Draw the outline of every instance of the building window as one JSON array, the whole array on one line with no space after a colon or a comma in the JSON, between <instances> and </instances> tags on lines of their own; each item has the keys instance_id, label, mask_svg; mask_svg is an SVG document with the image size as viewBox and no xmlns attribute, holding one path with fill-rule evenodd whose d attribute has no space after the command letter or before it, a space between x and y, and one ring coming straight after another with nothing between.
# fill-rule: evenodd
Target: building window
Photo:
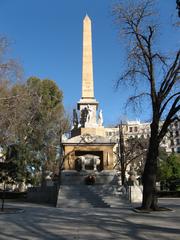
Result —
<instances>
[{"instance_id":1,"label":"building window","mask_svg":"<svg viewBox=\"0 0 180 240\"><path fill-rule=\"evenodd\" d=\"M136 127L134 127L134 131L137 132L138 130L138 128Z\"/></svg>"},{"instance_id":2,"label":"building window","mask_svg":"<svg viewBox=\"0 0 180 240\"><path fill-rule=\"evenodd\" d=\"M179 131L176 131L176 136L179 136Z\"/></svg>"},{"instance_id":3,"label":"building window","mask_svg":"<svg viewBox=\"0 0 180 240\"><path fill-rule=\"evenodd\" d=\"M177 147L177 153L180 153L180 147Z\"/></svg>"},{"instance_id":4,"label":"building window","mask_svg":"<svg viewBox=\"0 0 180 240\"><path fill-rule=\"evenodd\" d=\"M133 132L133 128L131 127L129 127L129 132Z\"/></svg>"},{"instance_id":5,"label":"building window","mask_svg":"<svg viewBox=\"0 0 180 240\"><path fill-rule=\"evenodd\" d=\"M180 139L176 139L176 142L179 146L180 142Z\"/></svg>"}]
</instances>

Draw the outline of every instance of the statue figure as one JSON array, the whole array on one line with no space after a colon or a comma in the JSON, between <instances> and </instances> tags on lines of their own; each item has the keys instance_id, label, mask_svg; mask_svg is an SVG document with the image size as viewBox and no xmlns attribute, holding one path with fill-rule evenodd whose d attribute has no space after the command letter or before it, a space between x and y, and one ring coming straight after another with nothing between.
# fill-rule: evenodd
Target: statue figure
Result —
<instances>
[{"instance_id":1,"label":"statue figure","mask_svg":"<svg viewBox=\"0 0 180 240\"><path fill-rule=\"evenodd\" d=\"M87 116L86 123L90 123L93 115L93 108L88 104L87 108L88 112Z\"/></svg>"},{"instance_id":2,"label":"statue figure","mask_svg":"<svg viewBox=\"0 0 180 240\"><path fill-rule=\"evenodd\" d=\"M77 114L76 109L73 109L73 128L76 129L78 128L78 118Z\"/></svg>"},{"instance_id":3,"label":"statue figure","mask_svg":"<svg viewBox=\"0 0 180 240\"><path fill-rule=\"evenodd\" d=\"M131 165L130 169L129 173L128 171L129 177L128 179L129 185L135 186L133 185L138 185L137 176L136 172L133 165L132 167Z\"/></svg>"},{"instance_id":4,"label":"statue figure","mask_svg":"<svg viewBox=\"0 0 180 240\"><path fill-rule=\"evenodd\" d=\"M81 110L81 114L80 123L81 127L84 127L87 119L88 111L87 107L86 107Z\"/></svg>"},{"instance_id":5,"label":"statue figure","mask_svg":"<svg viewBox=\"0 0 180 240\"><path fill-rule=\"evenodd\" d=\"M101 109L98 116L98 125L101 126L103 125L103 120L102 109Z\"/></svg>"}]
</instances>

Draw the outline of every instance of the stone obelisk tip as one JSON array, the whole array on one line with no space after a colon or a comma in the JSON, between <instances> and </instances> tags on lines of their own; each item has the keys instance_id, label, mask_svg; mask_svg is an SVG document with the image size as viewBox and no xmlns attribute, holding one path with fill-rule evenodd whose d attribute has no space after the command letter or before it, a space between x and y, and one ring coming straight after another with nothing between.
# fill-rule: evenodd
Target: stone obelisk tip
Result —
<instances>
[{"instance_id":1,"label":"stone obelisk tip","mask_svg":"<svg viewBox=\"0 0 180 240\"><path fill-rule=\"evenodd\" d=\"M84 20L90 20L91 22L91 20L87 13L86 14L84 18Z\"/></svg>"}]
</instances>

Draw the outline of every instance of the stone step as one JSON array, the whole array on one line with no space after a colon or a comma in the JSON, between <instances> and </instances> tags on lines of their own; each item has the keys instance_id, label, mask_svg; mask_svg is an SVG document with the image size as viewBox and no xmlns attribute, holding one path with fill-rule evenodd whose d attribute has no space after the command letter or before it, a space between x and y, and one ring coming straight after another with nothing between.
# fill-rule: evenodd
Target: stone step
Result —
<instances>
[{"instance_id":1,"label":"stone step","mask_svg":"<svg viewBox=\"0 0 180 240\"><path fill-rule=\"evenodd\" d=\"M125 205L125 202L123 198L119 195L116 187L115 186L105 185L92 185L94 186L86 185L62 185L59 191L57 203L57 207L62 207L60 208L69 207L77 207L84 208L97 207L101 208L114 207L121 207Z\"/></svg>"},{"instance_id":2,"label":"stone step","mask_svg":"<svg viewBox=\"0 0 180 240\"><path fill-rule=\"evenodd\" d=\"M116 186L108 186L104 185L103 187L98 187L100 186L93 188L94 187L90 187L92 191L99 195L105 203L109 204L111 208L112 207L120 207L128 205L128 203L126 199L122 196L122 192L120 192Z\"/></svg>"},{"instance_id":3,"label":"stone step","mask_svg":"<svg viewBox=\"0 0 180 240\"><path fill-rule=\"evenodd\" d=\"M57 203L57 207L65 207L63 206L72 207L109 207L109 205L102 200L97 194L90 191L87 187L88 186L62 186L59 192L58 202Z\"/></svg>"}]
</instances>

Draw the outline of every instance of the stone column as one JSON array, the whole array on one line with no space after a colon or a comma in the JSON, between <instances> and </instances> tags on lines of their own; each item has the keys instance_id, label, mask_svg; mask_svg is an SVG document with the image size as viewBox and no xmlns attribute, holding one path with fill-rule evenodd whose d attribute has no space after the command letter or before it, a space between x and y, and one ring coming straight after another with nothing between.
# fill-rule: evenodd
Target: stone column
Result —
<instances>
[{"instance_id":1,"label":"stone column","mask_svg":"<svg viewBox=\"0 0 180 240\"><path fill-rule=\"evenodd\" d=\"M86 15L83 22L83 51L82 76L82 98L94 98L94 91L93 76L93 72L92 53L92 39L91 26L91 22L90 18Z\"/></svg>"}]
</instances>

